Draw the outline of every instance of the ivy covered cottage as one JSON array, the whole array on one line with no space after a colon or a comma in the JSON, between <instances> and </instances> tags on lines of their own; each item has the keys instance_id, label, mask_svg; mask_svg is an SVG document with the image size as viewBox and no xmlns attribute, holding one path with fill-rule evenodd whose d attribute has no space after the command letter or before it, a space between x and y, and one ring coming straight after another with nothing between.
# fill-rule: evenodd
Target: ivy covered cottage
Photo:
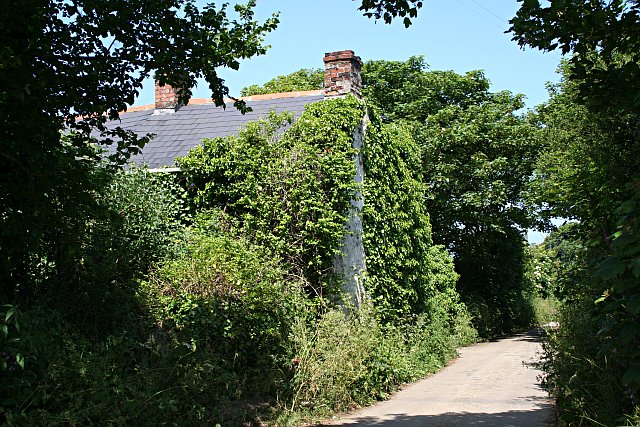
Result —
<instances>
[{"instance_id":1,"label":"ivy covered cottage","mask_svg":"<svg viewBox=\"0 0 640 427\"><path fill-rule=\"evenodd\" d=\"M350 50L326 53L324 59L325 71L324 88L316 90L258 95L241 98L251 110L244 115L233 106L233 100L225 100L227 108L217 107L211 99L192 99L184 106L178 102L177 91L168 85L161 86L156 83L154 104L131 108L120 116L120 126L139 135L154 134L153 139L144 146L141 153L130 158L132 163L148 167L150 171L178 172L175 162L176 158L184 156L206 139L235 135L244 125L275 112L289 111L297 120L307 105L319 101L344 97L350 94L360 99L362 60ZM343 241L341 255L334 257L334 271L345 278L343 293L350 296L351 304L358 307L365 297L362 279L365 269L365 260L362 233L362 222L360 212L363 207L363 196L360 190L351 201L351 212L346 227L348 232ZM363 145L366 124L364 116L361 124L353 131L353 147L359 151ZM362 184L363 178L363 160L361 152L355 157L356 168L355 181Z\"/></svg>"}]
</instances>

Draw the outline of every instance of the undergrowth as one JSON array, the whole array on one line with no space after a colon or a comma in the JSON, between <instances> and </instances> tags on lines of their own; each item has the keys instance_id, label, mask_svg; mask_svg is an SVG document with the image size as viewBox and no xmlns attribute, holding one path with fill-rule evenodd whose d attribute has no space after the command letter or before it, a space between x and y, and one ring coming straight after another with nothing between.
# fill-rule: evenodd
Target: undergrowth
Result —
<instances>
[{"instance_id":1,"label":"undergrowth","mask_svg":"<svg viewBox=\"0 0 640 427\"><path fill-rule=\"evenodd\" d=\"M434 301L429 315L422 314L398 324L381 324L371 307L364 307L347 318L342 310L331 310L323 314L313 323L298 321L293 330L295 354L291 368L294 372L287 398L281 401L281 412L277 424L294 424L303 420L308 421L369 404L386 398L401 385L437 371L456 355L456 348L476 341L477 335L470 323L470 317L464 312L453 319Z\"/></svg>"}]
</instances>

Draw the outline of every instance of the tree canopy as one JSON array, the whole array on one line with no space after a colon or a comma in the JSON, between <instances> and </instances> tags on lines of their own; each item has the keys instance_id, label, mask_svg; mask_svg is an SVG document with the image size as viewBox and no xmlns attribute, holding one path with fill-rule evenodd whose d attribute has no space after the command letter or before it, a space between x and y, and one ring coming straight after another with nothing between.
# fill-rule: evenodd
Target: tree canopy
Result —
<instances>
[{"instance_id":1,"label":"tree canopy","mask_svg":"<svg viewBox=\"0 0 640 427\"><path fill-rule=\"evenodd\" d=\"M118 127L106 129L105 122L118 117L136 97L144 79L154 73L158 81L176 86L183 102L190 96L190 88L198 77L206 78L218 105L229 92L215 70L219 67L239 68L238 60L265 53L262 36L276 27L278 20L275 15L261 24L254 19L252 1L230 13L225 5L217 9L213 3L198 9L192 0L138 0L123 2L100 0L29 0L9 2L0 19L0 122L0 166L3 171L0 181L0 275L4 288L10 288L26 274L28 260L44 247L42 239L53 239L51 224L57 224L58 235L72 217L62 218L82 195L91 191L92 185L84 181L83 163L99 162L100 153L91 147L90 133L94 128L101 132L106 143L118 141L109 158L115 164L121 164L148 140L147 136L137 136ZM75 193L66 189L74 187Z\"/></svg>"},{"instance_id":2,"label":"tree canopy","mask_svg":"<svg viewBox=\"0 0 640 427\"><path fill-rule=\"evenodd\" d=\"M423 0L362 0L359 10L363 11L366 17L378 19L383 19L387 24L391 23L393 19L399 17L403 18L403 23L407 28L412 24L411 19L417 17L417 10L423 6Z\"/></svg>"},{"instance_id":3,"label":"tree canopy","mask_svg":"<svg viewBox=\"0 0 640 427\"><path fill-rule=\"evenodd\" d=\"M247 96L273 93L298 91L322 89L324 80L324 69L302 69L285 76L278 76L270 80L261 86L256 84L241 89L241 96Z\"/></svg>"},{"instance_id":4,"label":"tree canopy","mask_svg":"<svg viewBox=\"0 0 640 427\"><path fill-rule=\"evenodd\" d=\"M640 63L640 4L637 0L556 1L552 1L544 6L537 0L524 0L515 17L511 20L513 39L521 46L529 46L546 51L559 50L564 54L573 54L569 60L572 71L572 80L578 83L579 96L591 107L605 110L610 108L640 113L640 85L638 64Z\"/></svg>"},{"instance_id":5,"label":"tree canopy","mask_svg":"<svg viewBox=\"0 0 640 427\"><path fill-rule=\"evenodd\" d=\"M561 312L562 330L547 349L547 357L554 361L547 378L548 388L559 399L562 419L570 424L587 421L606 425L638 422L638 406L632 397L640 391L640 362L637 350L640 339L640 290L638 286L640 251L638 192L640 177L638 173L638 132L640 108L639 66L640 20L638 1L550 1L524 0L510 28L520 46L531 46L547 51L558 49L571 56L562 67L563 82L552 88L550 101L538 109L546 145L537 170L537 192L545 211L579 220L579 235L570 237L585 249L575 264L583 272L568 286L562 283L564 297L571 302Z\"/></svg>"},{"instance_id":6,"label":"tree canopy","mask_svg":"<svg viewBox=\"0 0 640 427\"><path fill-rule=\"evenodd\" d=\"M529 202L529 188L540 147L537 126L519 111L523 108L523 97L506 92L492 93L489 82L481 71L470 71L463 75L448 71L429 71L422 57L413 57L406 61L369 61L363 65L363 93L371 103L381 110L385 120L407 125L421 152L421 173L427 187L424 205L430 214L434 243L444 245L455 257L456 271L461 275L457 285L462 297L470 306L481 334L491 335L514 329L528 321L527 295L531 285L526 279L522 230L539 225L533 207Z\"/></svg>"},{"instance_id":7,"label":"tree canopy","mask_svg":"<svg viewBox=\"0 0 640 427\"><path fill-rule=\"evenodd\" d=\"M414 56L405 61L388 61L384 60L368 61L363 65L363 94L381 110L387 120L399 120L424 122L428 116L435 113L446 106L455 105L465 108L473 104L481 102L488 96L489 82L485 77L482 71L471 71L463 75L450 71L428 71L428 66L422 56Z\"/></svg>"}]
</instances>

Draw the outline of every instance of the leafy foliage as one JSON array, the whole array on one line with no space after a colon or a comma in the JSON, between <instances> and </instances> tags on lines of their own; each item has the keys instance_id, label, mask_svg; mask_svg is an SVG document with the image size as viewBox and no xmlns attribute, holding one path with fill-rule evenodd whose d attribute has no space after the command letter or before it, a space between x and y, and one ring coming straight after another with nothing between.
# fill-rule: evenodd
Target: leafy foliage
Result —
<instances>
[{"instance_id":1,"label":"leafy foliage","mask_svg":"<svg viewBox=\"0 0 640 427\"><path fill-rule=\"evenodd\" d=\"M578 220L591 230L603 236L612 234L615 226L611 207L617 202L629 196L628 182L636 162L634 156L637 151L633 129L635 119L633 115L612 115L590 111L584 106L577 103L577 89L574 82L566 80L560 85L552 88L552 97L548 103L538 108L539 120L546 125L544 136L546 145L541 160L536 190L544 213L549 216L562 216ZM570 68L564 67L564 73L571 73Z\"/></svg>"},{"instance_id":2,"label":"leafy foliage","mask_svg":"<svg viewBox=\"0 0 640 427\"><path fill-rule=\"evenodd\" d=\"M636 114L640 111L640 104L638 80L638 64L640 60L640 38L637 29L640 24L640 4L635 0L628 1L618 0L611 1L599 0L586 2L572 1L552 1L542 6L538 0L524 0L516 16L511 21L511 31L514 35L513 39L523 46L527 45L546 51L559 49L565 54L574 53L569 62L572 73L572 80L576 83L580 99L592 109L605 112L610 109L625 113L632 112Z\"/></svg>"},{"instance_id":3,"label":"leafy foliage","mask_svg":"<svg viewBox=\"0 0 640 427\"><path fill-rule=\"evenodd\" d=\"M399 325L379 324L374 313L367 309L362 310L355 316L345 317L343 311L330 311L322 315L313 327L301 322L295 325L293 337L297 356L292 383L291 410L295 413L287 415L289 419L310 414L325 416L385 398L403 383L420 378L441 368L456 354L456 347L470 344L477 338L467 315L451 318L445 306L433 303L426 312L416 317L407 318Z\"/></svg>"},{"instance_id":4,"label":"leafy foliage","mask_svg":"<svg viewBox=\"0 0 640 427\"><path fill-rule=\"evenodd\" d=\"M550 343L546 350L553 363L549 365L547 383L561 405L563 418L570 422L578 422L583 419L596 420L605 424L623 423L624 414L631 416L638 405L633 403L640 386L634 379L639 369L636 351L638 344L638 316L633 310L633 297L638 294L636 273L632 270L637 254L638 231L635 227L637 212L635 208L638 148L634 129L637 122L635 113L607 112L584 105L581 83L570 64L562 68L566 79L552 90L552 97L549 103L539 108L539 118L545 125L544 131L547 147L540 160L537 187L540 198L549 204L543 205L548 215L560 215L580 221L571 228L579 232L564 229L546 243L555 250L562 268L556 286L559 295L578 309L570 308L568 303L562 311L563 329Z\"/></svg>"},{"instance_id":5,"label":"leafy foliage","mask_svg":"<svg viewBox=\"0 0 640 427\"><path fill-rule=\"evenodd\" d=\"M38 302L47 301L48 307L57 309L78 326L86 334L104 336L120 328L119 322L124 318L130 317L133 303L133 283L146 275L151 265L171 252L173 244L183 230L180 218L184 209L178 197L181 191L177 186L157 175L151 175L143 170L116 173L110 183L101 182L106 188L94 189L93 210L86 210L86 216L78 221L84 227L67 236L63 230L62 236L69 238L71 242L58 242L57 251L67 250L52 264L41 263L38 292L34 296Z\"/></svg>"},{"instance_id":6,"label":"leafy foliage","mask_svg":"<svg viewBox=\"0 0 640 427\"><path fill-rule=\"evenodd\" d=\"M79 199L90 195L94 188L83 178L92 164L99 160L99 153L92 148L91 130L96 128L104 142L118 145L109 156L113 165L122 163L148 140L148 136L139 137L118 127L107 129L105 124L108 119L115 119L137 95L143 81L154 70L161 83L169 83L180 89L182 99L186 101L196 78L204 76L209 82L215 99L220 103L228 91L216 73L216 67L238 68L238 59L264 53L263 34L275 28L278 19L274 17L261 24L253 19L253 3L236 7L237 19L230 19L226 7L218 9L211 5L200 10L189 0L138 0L130 2L92 1L30 0L14 4L11 12L0 17L0 65L3 71L0 77L0 114L3 118L0 128L0 166L4 172L0 178L0 226L3 236L0 248L0 275L3 301L14 297L13 291L30 292L29 270L34 269L43 258L42 248L58 245L60 254L72 253L76 239L73 231L83 227L84 205ZM48 252L46 258L48 265L55 261L55 256ZM65 231L65 237L54 236Z\"/></svg>"},{"instance_id":7,"label":"leafy foliage","mask_svg":"<svg viewBox=\"0 0 640 427\"><path fill-rule=\"evenodd\" d=\"M495 334L527 326L531 320L526 318L530 313L531 283L527 276L526 258L518 230L536 225L535 209L527 202L529 186L540 147L536 124L516 112L523 107L522 96L515 96L508 92L490 93L488 80L478 71L461 75L451 72L429 72L422 57L413 57L406 61L370 61L363 68L363 94L381 109L385 120L403 124L416 142L419 155L418 166L414 166L425 185L423 189L422 210L430 213L434 242L445 246L455 257L456 270L460 275L458 288L467 304L475 300L475 320L488 326L481 329L483 334Z\"/></svg>"},{"instance_id":8,"label":"leafy foliage","mask_svg":"<svg viewBox=\"0 0 640 427\"><path fill-rule=\"evenodd\" d=\"M285 260L296 276L308 278L317 293L322 294L322 283L328 283L333 264L333 255L338 251L345 232L349 203L357 187L352 178L355 174L354 151L352 147L353 132L362 119L363 107L354 97L308 105L305 112L287 132L282 134L281 127L290 122L291 117L287 115L273 115L268 119L249 125L235 137L207 140L178 162L186 171L186 178L193 188L190 195L193 204L197 209L218 207L239 221L243 233L271 249Z\"/></svg>"},{"instance_id":9,"label":"leafy foliage","mask_svg":"<svg viewBox=\"0 0 640 427\"><path fill-rule=\"evenodd\" d=\"M129 370L141 354L138 339L143 341L148 324L135 298L135 281L146 274L151 263L171 252L172 242L183 229L178 217L182 210L176 196L177 188L157 176L150 176L144 171L112 173L88 163L74 161L58 170L63 176L67 173L76 180L69 182L69 191L81 190L61 204L61 212L54 219L64 219L63 228L57 230L51 241L41 241L37 251L32 252L34 268L28 277L30 286L19 289L21 306L5 305L6 334L0 338L6 358L1 382L0 411L11 425L56 425L64 422L64 414L74 421L88 422L93 417L105 417L104 409L127 387L137 390L144 389L143 382L131 381ZM126 417L125 413L132 410L125 405L114 417ZM84 165L86 169L78 171L78 165Z\"/></svg>"},{"instance_id":10,"label":"leafy foliage","mask_svg":"<svg viewBox=\"0 0 640 427\"><path fill-rule=\"evenodd\" d=\"M426 203L433 214L434 236L437 242L449 244L456 252L464 246L466 239L472 239L475 234L490 231L506 231L513 227L527 228L536 224L533 210L525 204L524 196L533 171L539 148L536 127L514 113L523 106L521 97L502 92L497 94L487 95L487 101L465 108L449 106L430 116L419 132L419 139L424 147L423 163L425 176L429 176L432 198Z\"/></svg>"},{"instance_id":11,"label":"leafy foliage","mask_svg":"<svg viewBox=\"0 0 640 427\"><path fill-rule=\"evenodd\" d=\"M298 91L302 91L322 89L324 81L324 70L320 69L301 69L285 76L279 76L270 80L261 86L257 85L253 85L241 89L241 96L247 96L263 94Z\"/></svg>"},{"instance_id":12,"label":"leafy foliage","mask_svg":"<svg viewBox=\"0 0 640 427\"><path fill-rule=\"evenodd\" d=\"M488 97L489 82L480 71L472 71L462 75L449 71L427 71L428 66L422 56L414 56L405 61L388 61L384 60L368 61L363 65L363 95L380 109L383 117L387 120L394 121L403 120L423 122L431 115L448 106L458 106L465 109L469 106L481 103Z\"/></svg>"},{"instance_id":13,"label":"leafy foliage","mask_svg":"<svg viewBox=\"0 0 640 427\"><path fill-rule=\"evenodd\" d=\"M406 128L396 125L384 125L371 113L371 122L368 127L364 153L365 176L363 222L365 252L367 256L367 289L377 309L386 319L400 319L412 313L423 313L429 304L429 300L439 294L453 293L456 297L446 306L453 310L458 302L454 289L457 276L454 271L450 256L443 248L432 246L429 217L424 204L426 187L422 180L420 149Z\"/></svg>"},{"instance_id":14,"label":"leafy foliage","mask_svg":"<svg viewBox=\"0 0 640 427\"><path fill-rule=\"evenodd\" d=\"M533 325L535 318L533 303L536 293L528 265L529 261L526 250L526 244L522 239L518 230L512 229L504 231L487 231L478 233L466 242L464 247L455 259L456 270L460 275L458 286L459 292L474 318L474 324L482 337L493 337L520 330L525 330Z\"/></svg>"},{"instance_id":15,"label":"leafy foliage","mask_svg":"<svg viewBox=\"0 0 640 427\"><path fill-rule=\"evenodd\" d=\"M237 405L243 401L265 402L265 396L273 396L288 379L285 374L290 355L289 329L297 312L303 312L298 286L286 281L277 259L262 248L223 234L208 236L192 229L177 257L163 262L150 278L140 285L135 303L128 306L137 316L118 316L123 329L102 338L89 337L54 310L22 310L11 307L2 310L9 334L0 335L6 366L0 363L0 398L0 413L9 425L49 425L88 424L106 420L121 425L158 425L166 422L204 426L213 423L240 424L253 415L249 409ZM114 302L107 302L110 308L115 308Z\"/></svg>"},{"instance_id":16,"label":"leafy foliage","mask_svg":"<svg viewBox=\"0 0 640 427\"><path fill-rule=\"evenodd\" d=\"M404 26L408 28L411 24L411 18L416 18L418 9L422 7L423 3L421 0L362 0L362 4L358 9L364 12L364 15L370 18L380 19L384 19L385 23L390 24L392 20L398 17L402 17Z\"/></svg>"},{"instance_id":17,"label":"leafy foliage","mask_svg":"<svg viewBox=\"0 0 640 427\"><path fill-rule=\"evenodd\" d=\"M226 399L240 399L245 394L273 393L278 384L273 382L285 380L281 371L290 359L289 330L297 313L304 311L299 284L287 281L279 259L269 252L246 241L224 234L208 235L196 230L190 236L179 257L162 264L145 285L145 304L156 308L157 324L166 325L167 333L175 338L177 346L185 346L191 350L193 362L199 364L211 389L216 390L215 397L208 393L203 396L202 405ZM185 376L195 367L185 365Z\"/></svg>"}]
</instances>

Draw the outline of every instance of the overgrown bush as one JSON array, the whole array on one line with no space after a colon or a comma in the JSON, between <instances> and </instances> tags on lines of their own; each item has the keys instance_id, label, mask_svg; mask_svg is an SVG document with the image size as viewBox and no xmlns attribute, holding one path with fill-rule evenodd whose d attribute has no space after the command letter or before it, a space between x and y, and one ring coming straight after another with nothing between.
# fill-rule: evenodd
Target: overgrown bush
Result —
<instances>
[{"instance_id":1,"label":"overgrown bush","mask_svg":"<svg viewBox=\"0 0 640 427\"><path fill-rule=\"evenodd\" d=\"M594 303L595 294L593 299L563 305L559 318L560 327L557 331L551 332L548 340L544 345L544 352L546 360L544 384L551 395L557 399L561 420L568 425L638 425L638 395L623 379L623 372L631 366L628 358L624 356L624 351L602 351L603 348L610 349L615 342L613 337L594 332L606 327L609 320Z\"/></svg>"},{"instance_id":2,"label":"overgrown bush","mask_svg":"<svg viewBox=\"0 0 640 427\"><path fill-rule=\"evenodd\" d=\"M38 250L32 252L29 285L20 288L14 296L16 303L3 306L6 331L0 338L0 347L5 354L0 383L0 412L12 424L45 425L79 422L105 417L104 406L114 402L125 386L140 391L141 383L132 379L140 351L140 341L144 342L149 329L149 319L136 300L136 280L145 276L151 263L167 254L175 237L183 229L180 220L181 206L176 193L179 189L160 177L140 171L113 173L103 168L97 160L86 159L72 165L61 165L60 175L75 178L69 191L76 189L78 193L66 200L53 220L59 227L53 236L43 236Z\"/></svg>"},{"instance_id":3,"label":"overgrown bush","mask_svg":"<svg viewBox=\"0 0 640 427\"><path fill-rule=\"evenodd\" d=\"M189 237L183 252L178 258L164 262L143 287L145 305L152 307L158 331L170 338L165 344L168 354L177 353L180 357L172 357L174 365L173 378L167 383L182 387L180 393L210 411L223 408L218 404L227 401L246 401L257 398L270 400L279 394L286 379L286 369L291 359L290 330L298 313L305 312L300 285L286 281L280 261L272 253L245 240L222 234L208 236L197 230ZM188 349L183 355L179 348Z\"/></svg>"},{"instance_id":4,"label":"overgrown bush","mask_svg":"<svg viewBox=\"0 0 640 427\"><path fill-rule=\"evenodd\" d=\"M294 330L296 358L292 369L294 373L286 417L322 416L364 405L385 398L400 385L441 369L456 353L456 347L474 342L477 336L470 324L470 317L462 313L454 320L441 303L432 301L429 312L406 319L403 323L385 325L376 320L379 316L369 307L364 307L349 318L340 310L327 311L314 323L298 322Z\"/></svg>"},{"instance_id":5,"label":"overgrown bush","mask_svg":"<svg viewBox=\"0 0 640 427\"><path fill-rule=\"evenodd\" d=\"M354 131L362 122L366 107L351 97L310 105L295 124L286 113L249 125L235 137L210 140L181 160L186 206L173 177L136 170L118 173L86 166L86 178L97 177L82 196L88 200L85 218L67 218L74 229L63 242L65 264L55 264L43 256L36 262L38 297L19 307L3 305L0 341L5 354L0 362L0 416L10 425L157 425L165 423L181 425L239 424L265 416L271 421L283 410L283 417L316 416L381 399L402 383L438 369L455 355L455 348L476 339L469 313L456 292L452 258L443 247L432 245L416 145L401 126L385 126L372 114L370 135L365 142L365 247L371 259L367 287L374 303L345 317L333 287L341 282L331 271L343 238L352 200L360 187L354 180L356 151L352 146ZM41 254L55 254L54 245Z\"/></svg>"},{"instance_id":6,"label":"overgrown bush","mask_svg":"<svg viewBox=\"0 0 640 427\"><path fill-rule=\"evenodd\" d=\"M560 419L570 425L637 425L640 421L640 404L638 400L638 318L632 297L637 290L636 279L630 268L611 268L611 258L621 254L615 252L608 257L593 257L601 251L594 238L590 247L585 245L581 224L573 223L561 227L543 242L563 273L557 275L555 287L563 301L559 311L560 328L551 334L544 346L544 352L546 359L544 385L557 400ZM622 243L622 247L613 244L612 248L633 251L634 245ZM633 255L627 253L628 265L632 266ZM626 243L633 242L634 238L629 238Z\"/></svg>"},{"instance_id":7,"label":"overgrown bush","mask_svg":"<svg viewBox=\"0 0 640 427\"><path fill-rule=\"evenodd\" d=\"M135 281L146 276L152 263L158 261L171 251L173 243L183 228L182 222L183 206L179 198L181 190L169 177L139 169L111 174L109 179L95 183L91 196L91 208L81 220L83 228L76 231L73 236L66 236L58 244L64 263L51 265L54 272L43 282L38 294L38 303L58 310L67 320L75 322L79 330L87 334L106 336L115 330L122 328L124 320L131 318L134 310Z\"/></svg>"},{"instance_id":8,"label":"overgrown bush","mask_svg":"<svg viewBox=\"0 0 640 427\"><path fill-rule=\"evenodd\" d=\"M326 286L331 282L334 255L338 252L345 230L350 201L356 191L355 174L353 132L362 119L364 107L353 97L316 103L307 106L303 115L284 133L284 128L291 123L291 115L274 115L248 125L236 136L206 140L178 162L185 170L185 176L190 185L189 201L195 209L221 208L237 222L243 233L254 241L271 249L286 262L291 272L299 277L305 277L312 287L307 290L313 294L322 295Z\"/></svg>"},{"instance_id":9,"label":"overgrown bush","mask_svg":"<svg viewBox=\"0 0 640 427\"><path fill-rule=\"evenodd\" d=\"M292 351L291 328L298 313L306 312L299 285L286 281L278 260L267 251L244 240L223 235L209 236L195 230L189 235L177 257L165 260L139 288L135 311L141 314L136 320L120 317L126 322L119 331L101 339L86 336L56 312L42 309L8 312L9 307L3 310L7 334L0 334L0 343L5 354L0 365L1 404L0 413L10 425L59 425L107 422L117 425L159 425L165 423L184 425L209 425L219 422L238 424L251 415L251 406L271 402L285 388Z\"/></svg>"}]
</instances>

